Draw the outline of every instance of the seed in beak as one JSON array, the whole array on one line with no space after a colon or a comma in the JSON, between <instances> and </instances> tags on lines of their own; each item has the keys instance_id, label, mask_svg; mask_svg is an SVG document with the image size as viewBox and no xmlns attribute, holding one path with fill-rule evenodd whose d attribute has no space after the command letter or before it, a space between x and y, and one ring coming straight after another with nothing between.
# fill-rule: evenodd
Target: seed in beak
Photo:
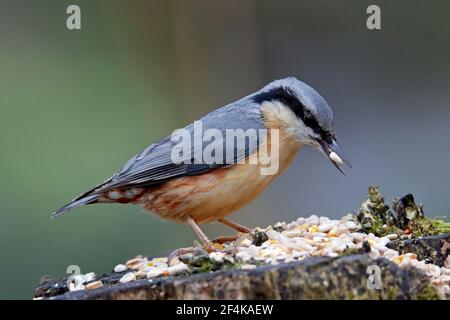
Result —
<instances>
[{"instance_id":1,"label":"seed in beak","mask_svg":"<svg viewBox=\"0 0 450 320\"><path fill-rule=\"evenodd\" d=\"M343 160L339 157L337 153L333 152L332 151L329 155L329 158L335 163L341 165L343 164Z\"/></svg>"}]
</instances>

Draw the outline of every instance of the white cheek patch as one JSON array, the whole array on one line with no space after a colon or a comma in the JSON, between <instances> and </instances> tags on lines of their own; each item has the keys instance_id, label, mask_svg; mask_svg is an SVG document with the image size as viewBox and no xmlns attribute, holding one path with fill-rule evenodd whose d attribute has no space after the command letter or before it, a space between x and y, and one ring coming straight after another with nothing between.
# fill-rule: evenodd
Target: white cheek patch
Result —
<instances>
[{"instance_id":1,"label":"white cheek patch","mask_svg":"<svg viewBox=\"0 0 450 320\"><path fill-rule=\"evenodd\" d=\"M296 121L297 123L296 117L292 110L288 107L282 103L277 101L265 101L261 106L261 110L269 115L272 121L275 121L282 125L286 127L292 127L296 126Z\"/></svg>"},{"instance_id":2,"label":"white cheek patch","mask_svg":"<svg viewBox=\"0 0 450 320\"><path fill-rule=\"evenodd\" d=\"M304 140L304 137L308 136L310 129L305 126L302 122L298 120L296 115L289 107L284 104L280 102L275 101L271 102L265 101L261 106L261 110L265 117L266 122L266 126L273 128L283 128L285 132L294 138Z\"/></svg>"},{"instance_id":3,"label":"white cheek patch","mask_svg":"<svg viewBox=\"0 0 450 320\"><path fill-rule=\"evenodd\" d=\"M329 157L331 160L337 164L341 165L343 164L343 160L336 154L338 153L332 152L329 155Z\"/></svg>"}]
</instances>

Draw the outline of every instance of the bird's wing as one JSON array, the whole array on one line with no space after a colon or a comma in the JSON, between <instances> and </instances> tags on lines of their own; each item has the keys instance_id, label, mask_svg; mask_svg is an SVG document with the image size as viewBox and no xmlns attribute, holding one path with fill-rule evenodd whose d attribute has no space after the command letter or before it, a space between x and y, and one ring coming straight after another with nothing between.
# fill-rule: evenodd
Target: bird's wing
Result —
<instances>
[{"instance_id":1,"label":"bird's wing","mask_svg":"<svg viewBox=\"0 0 450 320\"><path fill-rule=\"evenodd\" d=\"M89 192L85 193L84 196L103 193L115 189L124 189L134 187L149 187L178 177L202 174L221 167L232 165L225 160L226 155L225 148L223 154L223 161L216 163L174 163L172 159L172 149L180 142L172 140L170 136L148 147L127 162L119 171L103 184ZM251 98L247 97L234 103L213 111L201 119L203 132L207 129L219 129L222 138L218 141L223 143L224 149L227 133L227 129L241 129L245 131L248 129L263 129L265 128L259 106ZM256 150L260 142L257 138L257 143L253 145L246 143L242 145L234 143L234 163L235 163L245 158ZM191 160L191 156L200 148L201 153L211 141L206 141L201 144L195 143L191 140L191 151L185 160ZM194 124L191 124L184 128L194 140Z\"/></svg>"}]
</instances>

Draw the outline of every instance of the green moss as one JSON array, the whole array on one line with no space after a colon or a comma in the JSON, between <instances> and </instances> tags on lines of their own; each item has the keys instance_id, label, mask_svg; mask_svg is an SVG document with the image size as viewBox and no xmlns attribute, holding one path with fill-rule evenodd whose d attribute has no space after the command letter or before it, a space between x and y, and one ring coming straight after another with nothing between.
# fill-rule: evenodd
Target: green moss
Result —
<instances>
[{"instance_id":1,"label":"green moss","mask_svg":"<svg viewBox=\"0 0 450 320\"><path fill-rule=\"evenodd\" d=\"M432 225L435 230L435 234L441 234L450 233L450 222L448 222L438 219L430 219L430 221Z\"/></svg>"},{"instance_id":2,"label":"green moss","mask_svg":"<svg viewBox=\"0 0 450 320\"><path fill-rule=\"evenodd\" d=\"M359 254L361 250L360 248L347 248L343 250L340 254L340 256L347 256L352 255Z\"/></svg>"},{"instance_id":3,"label":"green moss","mask_svg":"<svg viewBox=\"0 0 450 320\"><path fill-rule=\"evenodd\" d=\"M368 233L372 233L378 236L385 234L383 226L387 225L391 225L391 218L392 214L389 209L389 206L385 204L384 198L380 193L378 187L373 186L369 186L368 191L368 196L359 209L356 218L360 223L364 231Z\"/></svg>"},{"instance_id":4,"label":"green moss","mask_svg":"<svg viewBox=\"0 0 450 320\"><path fill-rule=\"evenodd\" d=\"M201 256L196 256L192 258L188 261L186 262L190 267L191 271L194 273L200 273L214 271L219 270L222 266L222 264L211 260L208 255L199 255Z\"/></svg>"},{"instance_id":5,"label":"green moss","mask_svg":"<svg viewBox=\"0 0 450 320\"><path fill-rule=\"evenodd\" d=\"M408 227L412 232L413 236L417 237L436 234L434 233L436 232L430 220L431 219L423 218L417 218L415 219L410 221L408 225Z\"/></svg>"},{"instance_id":6,"label":"green moss","mask_svg":"<svg viewBox=\"0 0 450 320\"><path fill-rule=\"evenodd\" d=\"M434 287L430 284L428 284L423 287L423 289L418 293L417 298L419 300L440 300L441 298L438 293L435 287Z\"/></svg>"},{"instance_id":7,"label":"green moss","mask_svg":"<svg viewBox=\"0 0 450 320\"><path fill-rule=\"evenodd\" d=\"M237 269L241 269L242 263L236 260L233 262L227 261L221 262L217 262L212 260L207 257L202 256L200 257L195 257L186 263L189 265L189 266L192 273L200 273L211 272L221 270ZM262 262L258 262L252 261L252 263L258 266L265 264Z\"/></svg>"},{"instance_id":8,"label":"green moss","mask_svg":"<svg viewBox=\"0 0 450 320\"><path fill-rule=\"evenodd\" d=\"M362 223L363 230L367 233L372 233L378 237L382 237L389 234L395 234L399 235L399 236L404 234L403 230L394 225L390 226L387 226L379 216L375 216L369 221L371 222Z\"/></svg>"},{"instance_id":9,"label":"green moss","mask_svg":"<svg viewBox=\"0 0 450 320\"><path fill-rule=\"evenodd\" d=\"M195 261L191 261L190 264L191 269L193 273L197 273L208 272L212 270L212 261L209 259L198 259Z\"/></svg>"},{"instance_id":10,"label":"green moss","mask_svg":"<svg viewBox=\"0 0 450 320\"><path fill-rule=\"evenodd\" d=\"M424 217L423 206L414 202L414 198L412 194L408 194L402 198L394 199L391 211L385 203L383 197L380 193L378 187L370 186L368 190L368 196L359 209L356 217L362 228L367 233L372 233L379 237L391 234L396 234L400 236L406 234L412 234L413 237L417 237L450 233L450 223L439 219L433 219Z\"/></svg>"},{"instance_id":11,"label":"green moss","mask_svg":"<svg viewBox=\"0 0 450 320\"><path fill-rule=\"evenodd\" d=\"M389 300L396 300L397 298L398 292L398 288L394 286L390 286L385 290L386 298Z\"/></svg>"},{"instance_id":12,"label":"green moss","mask_svg":"<svg viewBox=\"0 0 450 320\"><path fill-rule=\"evenodd\" d=\"M375 216L371 217L366 217L366 219L363 219L362 224L364 228L367 233L372 233L377 234L381 229L383 225L383 224L381 220L378 216Z\"/></svg>"},{"instance_id":13,"label":"green moss","mask_svg":"<svg viewBox=\"0 0 450 320\"><path fill-rule=\"evenodd\" d=\"M444 220L426 218L417 218L409 223L408 227L412 232L415 237L444 234L446 233L450 233L450 223L443 221Z\"/></svg>"},{"instance_id":14,"label":"green moss","mask_svg":"<svg viewBox=\"0 0 450 320\"><path fill-rule=\"evenodd\" d=\"M380 232L379 236L384 236L390 234L395 234L399 235L399 236L404 234L404 231L399 228L396 226L384 226Z\"/></svg>"},{"instance_id":15,"label":"green moss","mask_svg":"<svg viewBox=\"0 0 450 320\"><path fill-rule=\"evenodd\" d=\"M368 191L368 201L371 211L376 215L383 219L385 218L387 213L390 207L386 205L384 201L384 197L380 194L379 189L378 187L373 186L369 186Z\"/></svg>"}]
</instances>

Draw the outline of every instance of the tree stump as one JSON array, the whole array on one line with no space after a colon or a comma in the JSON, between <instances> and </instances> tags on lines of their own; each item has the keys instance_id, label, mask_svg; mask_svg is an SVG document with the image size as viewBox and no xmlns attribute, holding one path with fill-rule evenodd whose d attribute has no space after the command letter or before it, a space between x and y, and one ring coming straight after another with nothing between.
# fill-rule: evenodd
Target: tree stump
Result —
<instances>
[{"instance_id":1,"label":"tree stump","mask_svg":"<svg viewBox=\"0 0 450 320\"><path fill-rule=\"evenodd\" d=\"M190 276L166 277L152 280L144 279L125 284L117 284L121 274L107 275L100 277L105 286L94 290L83 290L64 293L65 279L43 283L35 290L35 296L58 300L77 299L237 299L392 299L437 299L438 295L430 284L427 276L419 270L412 267L400 268L395 264L384 258L372 259L365 254L358 254L349 256L333 258L325 257L310 258L300 261L275 265L268 265L259 267L253 270L232 270L195 274ZM371 279L368 271L370 266L377 266L381 272L378 289L371 286Z\"/></svg>"}]
</instances>

